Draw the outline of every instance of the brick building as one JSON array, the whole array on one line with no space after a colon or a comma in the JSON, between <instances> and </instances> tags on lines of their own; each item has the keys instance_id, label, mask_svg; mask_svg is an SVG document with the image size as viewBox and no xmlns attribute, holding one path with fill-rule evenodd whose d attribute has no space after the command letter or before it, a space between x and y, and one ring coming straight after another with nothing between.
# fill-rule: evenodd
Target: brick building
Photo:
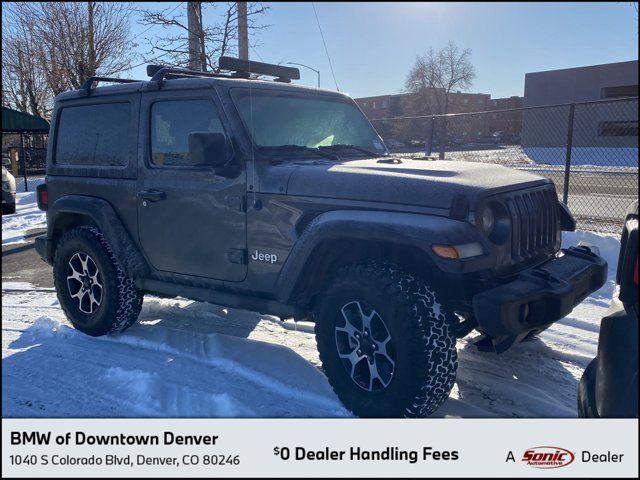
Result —
<instances>
[{"instance_id":1,"label":"brick building","mask_svg":"<svg viewBox=\"0 0 640 480\"><path fill-rule=\"evenodd\" d=\"M429 119L382 121L380 119L437 114L436 101L425 102L416 102L414 94L400 94L365 97L355 99L365 115L372 121L383 137L396 137L403 141L424 139L429 129ZM509 134L519 134L522 123L521 112L498 112L494 114L471 115L460 117L454 117L449 120L448 137L452 142L468 142L485 138L496 132L503 132ZM503 110L522 107L524 98L515 96L507 98L492 99L489 94L454 92L450 95L448 113L472 113ZM429 107L420 111L417 106L420 103L428 103L433 110L427 111Z\"/></svg>"},{"instance_id":2,"label":"brick building","mask_svg":"<svg viewBox=\"0 0 640 480\"><path fill-rule=\"evenodd\" d=\"M517 96L510 96L512 97L492 99L489 102L489 108L486 110L497 111L487 115L487 130L492 133L497 132L502 132L509 135L520 135L522 130L522 111L501 112L501 111L522 108L524 105L524 98Z\"/></svg>"},{"instance_id":3,"label":"brick building","mask_svg":"<svg viewBox=\"0 0 640 480\"><path fill-rule=\"evenodd\" d=\"M401 103L403 99L408 94L398 94L394 95L385 95L370 97L357 98L355 100L369 120L373 120L392 117L397 115L392 114L397 107L398 113L402 113ZM391 108L392 103L395 108Z\"/></svg>"}]
</instances>

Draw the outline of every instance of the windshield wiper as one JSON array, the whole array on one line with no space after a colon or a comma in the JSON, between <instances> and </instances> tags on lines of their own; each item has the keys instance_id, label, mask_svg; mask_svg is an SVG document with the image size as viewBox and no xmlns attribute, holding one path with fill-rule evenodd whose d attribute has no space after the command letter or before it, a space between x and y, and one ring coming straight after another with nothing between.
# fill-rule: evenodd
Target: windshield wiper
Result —
<instances>
[{"instance_id":1,"label":"windshield wiper","mask_svg":"<svg viewBox=\"0 0 640 480\"><path fill-rule=\"evenodd\" d=\"M335 161L339 161L341 160L339 156L322 151L317 148L309 147L301 145L289 144L284 145L268 146L260 147L260 151L265 152L293 151L305 152L312 153L331 160Z\"/></svg>"},{"instance_id":2,"label":"windshield wiper","mask_svg":"<svg viewBox=\"0 0 640 480\"><path fill-rule=\"evenodd\" d=\"M368 155L375 157L380 157L384 156L384 155L362 147L350 144L333 144L335 145L321 146L318 148L323 149L350 149L355 150Z\"/></svg>"}]
</instances>

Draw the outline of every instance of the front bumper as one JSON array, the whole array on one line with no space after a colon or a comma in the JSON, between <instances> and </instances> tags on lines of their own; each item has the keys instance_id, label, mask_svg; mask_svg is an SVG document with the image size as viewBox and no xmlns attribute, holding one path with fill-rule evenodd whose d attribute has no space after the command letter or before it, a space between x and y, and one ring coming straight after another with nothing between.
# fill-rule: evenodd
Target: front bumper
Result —
<instances>
[{"instance_id":1,"label":"front bumper","mask_svg":"<svg viewBox=\"0 0 640 480\"><path fill-rule=\"evenodd\" d=\"M491 342L494 349L500 354L532 331L541 329L566 316L578 304L590 294L604 285L607 277L607 262L584 245L563 250L563 255L534 268L521 272L515 280L483 292L473 297L474 314L482 331Z\"/></svg>"}]
</instances>

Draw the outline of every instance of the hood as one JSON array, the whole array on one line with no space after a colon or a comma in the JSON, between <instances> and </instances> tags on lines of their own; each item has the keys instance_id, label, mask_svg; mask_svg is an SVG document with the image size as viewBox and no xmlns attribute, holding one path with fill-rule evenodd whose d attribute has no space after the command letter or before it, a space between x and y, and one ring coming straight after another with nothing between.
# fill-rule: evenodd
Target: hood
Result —
<instances>
[{"instance_id":1,"label":"hood","mask_svg":"<svg viewBox=\"0 0 640 480\"><path fill-rule=\"evenodd\" d=\"M310 196L393 203L438 208L450 208L453 199L459 195L467 196L472 208L480 199L489 195L547 184L551 180L526 172L507 168L499 165L467 162L451 161L412 160L402 158L402 163L380 163L378 159L353 160L338 164L327 162L307 162L298 164L289 178L287 189L288 195Z\"/></svg>"}]
</instances>

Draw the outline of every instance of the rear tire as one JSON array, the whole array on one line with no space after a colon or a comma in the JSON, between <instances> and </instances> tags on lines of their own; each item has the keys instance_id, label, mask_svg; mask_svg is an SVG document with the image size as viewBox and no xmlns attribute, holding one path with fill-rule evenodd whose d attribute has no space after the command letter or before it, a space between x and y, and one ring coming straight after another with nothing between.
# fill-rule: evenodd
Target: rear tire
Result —
<instances>
[{"instance_id":1,"label":"rear tire","mask_svg":"<svg viewBox=\"0 0 640 480\"><path fill-rule=\"evenodd\" d=\"M103 235L97 228L85 226L71 230L64 234L57 244L54 261L54 282L58 298L64 312L75 328L88 335L97 336L122 332L136 322L141 309L144 294L135 287L133 280L126 275Z\"/></svg>"},{"instance_id":2,"label":"rear tire","mask_svg":"<svg viewBox=\"0 0 640 480\"><path fill-rule=\"evenodd\" d=\"M437 301L437 295L426 283L393 264L372 262L343 267L332 280L320 301L316 314L316 337L321 361L332 388L346 407L360 417L423 417L431 414L446 401L455 381L457 366L456 339L453 330L454 314Z\"/></svg>"},{"instance_id":3,"label":"rear tire","mask_svg":"<svg viewBox=\"0 0 640 480\"><path fill-rule=\"evenodd\" d=\"M14 203L7 203L9 204L4 204L2 207L2 214L14 214L16 211L16 204Z\"/></svg>"}]
</instances>

